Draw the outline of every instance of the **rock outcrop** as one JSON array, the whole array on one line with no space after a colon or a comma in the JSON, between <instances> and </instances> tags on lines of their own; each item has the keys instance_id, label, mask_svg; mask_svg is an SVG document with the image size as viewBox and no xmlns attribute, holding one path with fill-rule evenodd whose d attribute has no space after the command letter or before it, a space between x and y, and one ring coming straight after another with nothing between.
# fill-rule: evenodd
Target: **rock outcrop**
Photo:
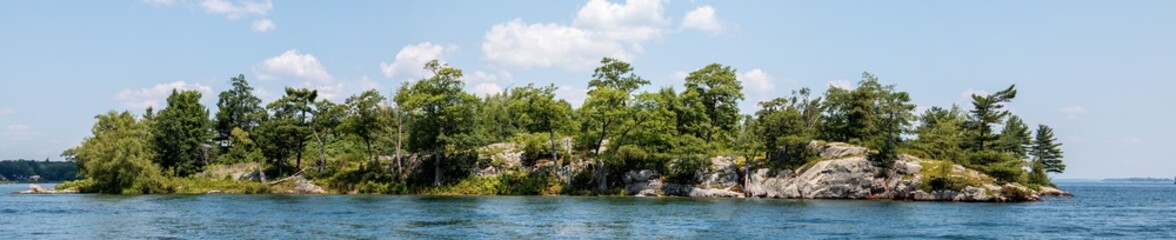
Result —
<instances>
[{"instance_id":1,"label":"rock outcrop","mask_svg":"<svg viewBox=\"0 0 1176 240\"><path fill-rule=\"evenodd\" d=\"M1044 188L1040 191L1034 191L1026 187L1015 184L996 185L990 182L955 190L950 189L927 191L919 189L931 189L924 185L923 160L909 155L901 155L890 168L881 168L866 159L867 149L843 143L833 143L823 144L814 141L808 146L820 154L822 160L813 164L809 167L795 170L787 169L753 168L747 173L745 182L740 168L736 165L733 157L712 157L709 171L699 173L696 178L697 185L683 185L663 182L659 175L651 170L631 171L623 177L629 194L644 196L736 197L804 199L882 199L928 201L988 202L1023 201L1037 201L1040 195L1055 196L1065 196L1070 194L1053 188ZM979 172L956 165L951 165L951 174L970 179L991 179Z\"/></svg>"},{"instance_id":2,"label":"rock outcrop","mask_svg":"<svg viewBox=\"0 0 1176 240\"><path fill-rule=\"evenodd\" d=\"M27 190L15 192L18 194L53 194L74 193L78 193L78 190L76 188L72 188L60 190L57 190L44 188L36 184L29 184L29 189Z\"/></svg>"}]
</instances>

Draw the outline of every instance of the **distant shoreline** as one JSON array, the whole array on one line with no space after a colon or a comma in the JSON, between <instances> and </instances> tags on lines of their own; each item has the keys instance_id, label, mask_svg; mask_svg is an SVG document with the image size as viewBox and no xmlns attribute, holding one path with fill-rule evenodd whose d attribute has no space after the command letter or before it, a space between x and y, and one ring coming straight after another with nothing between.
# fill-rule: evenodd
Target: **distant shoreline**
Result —
<instances>
[{"instance_id":1,"label":"distant shoreline","mask_svg":"<svg viewBox=\"0 0 1176 240\"><path fill-rule=\"evenodd\" d=\"M1130 178L1108 178L1101 180L1104 181L1129 182L1171 182L1175 180L1171 178L1166 178L1144 177L1132 177Z\"/></svg>"}]
</instances>

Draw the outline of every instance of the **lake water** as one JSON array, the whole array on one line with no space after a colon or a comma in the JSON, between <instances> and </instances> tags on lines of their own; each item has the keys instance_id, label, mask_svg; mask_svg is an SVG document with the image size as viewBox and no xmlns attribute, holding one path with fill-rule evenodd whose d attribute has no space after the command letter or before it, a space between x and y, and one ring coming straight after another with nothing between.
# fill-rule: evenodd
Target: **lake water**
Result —
<instances>
[{"instance_id":1,"label":"lake water","mask_svg":"<svg viewBox=\"0 0 1176 240\"><path fill-rule=\"evenodd\" d=\"M440 238L667 238L671 239L734 238L765 239L792 238L953 238L957 239L1106 238L1176 239L1176 187L1170 183L1134 183L1074 182L1058 184L1076 195L1072 198L1047 198L1044 202L1007 204L826 200L726 199L537 196L368 196L202 195L182 196L160 195L133 196L85 195L18 195L9 193L27 188L26 184L0 185L0 239L95 239L152 238L207 239Z\"/></svg>"}]
</instances>

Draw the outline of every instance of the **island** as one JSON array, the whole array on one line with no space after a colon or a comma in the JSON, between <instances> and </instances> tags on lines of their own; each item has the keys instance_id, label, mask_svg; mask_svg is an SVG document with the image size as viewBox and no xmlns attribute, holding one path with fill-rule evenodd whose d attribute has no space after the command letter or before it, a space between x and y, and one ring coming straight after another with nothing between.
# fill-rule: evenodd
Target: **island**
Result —
<instances>
[{"instance_id":1,"label":"island","mask_svg":"<svg viewBox=\"0 0 1176 240\"><path fill-rule=\"evenodd\" d=\"M1034 129L1004 107L1018 95L1015 85L991 94L973 95L971 108L933 106L917 112L909 94L867 72L855 86L830 86L821 96L806 87L760 103L758 109L739 109L744 84L731 66L712 63L686 75L682 91L670 86L643 91L650 82L635 74L632 64L605 57L588 80L587 98L576 104L554 97L558 87L529 84L480 97L464 91L463 71L436 60L424 64L427 77L401 85L387 97L373 89L334 103L314 89L287 88L281 98L263 106L242 74L230 79L233 88L219 93L215 114L200 103L200 91L173 90L162 109L147 108L140 116L127 111L111 111L96 116L91 136L61 155L77 164L79 180L58 184L56 192L136 194L278 193L297 194L476 194L499 195L611 195L811 199L876 199L929 201L1008 202L1038 201L1041 197L1070 195L1053 187L1048 174L1065 171L1061 150L1052 128L1041 123Z\"/></svg>"}]
</instances>

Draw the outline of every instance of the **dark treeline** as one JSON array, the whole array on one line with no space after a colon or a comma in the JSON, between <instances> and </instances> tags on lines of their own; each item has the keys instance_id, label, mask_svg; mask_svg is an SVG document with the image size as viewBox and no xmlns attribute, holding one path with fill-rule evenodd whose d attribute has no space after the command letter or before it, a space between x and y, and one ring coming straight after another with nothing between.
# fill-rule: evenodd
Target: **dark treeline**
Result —
<instances>
[{"instance_id":1,"label":"dark treeline","mask_svg":"<svg viewBox=\"0 0 1176 240\"><path fill-rule=\"evenodd\" d=\"M462 70L434 61L424 65L430 77L402 85L387 97L372 89L337 103L319 97L316 90L288 88L279 100L263 104L243 75L231 78L232 88L220 93L215 115L199 102L200 92L174 90L160 110L147 109L143 116L113 111L97 116L92 136L62 155L77 161L81 175L93 182L84 192L167 192L162 179L190 177L210 167L252 162L264 167L262 180L302 174L339 190L406 194L454 184L470 178L478 169L502 164L477 157L489 143L512 142L524 145L528 162L546 162L559 170L582 166L579 174L558 180L555 174L522 177L521 182L535 180L560 186L562 193L607 192L620 186L619 179L628 170L653 169L672 181L689 182L693 173L708 166L707 158L717 155L742 155L741 164L793 169L816 159L816 154L806 147L812 140L846 142L871 148L868 159L885 168L902 154L956 163L988 173L999 181L1036 185L1050 185L1046 172L1060 173L1065 170L1058 142L1048 126L1038 125L1035 130L1004 108L1018 94L1013 86L987 96L974 95L970 110L958 106L934 107L917 113L908 94L866 72L853 89L830 87L822 95L805 88L762 103L752 116L740 114L737 103L745 98L735 68L713 63L689 74L682 89L668 87L650 92L637 92L650 82L635 74L631 64L606 57L588 79L588 97L579 108L554 97L555 86L528 85L481 97L463 91ZM943 178L937 184L952 184L953 179Z\"/></svg>"},{"instance_id":2,"label":"dark treeline","mask_svg":"<svg viewBox=\"0 0 1176 240\"><path fill-rule=\"evenodd\" d=\"M77 166L74 162L24 160L6 160L0 161L0 181L51 181L53 182L74 180L77 175Z\"/></svg>"}]
</instances>

